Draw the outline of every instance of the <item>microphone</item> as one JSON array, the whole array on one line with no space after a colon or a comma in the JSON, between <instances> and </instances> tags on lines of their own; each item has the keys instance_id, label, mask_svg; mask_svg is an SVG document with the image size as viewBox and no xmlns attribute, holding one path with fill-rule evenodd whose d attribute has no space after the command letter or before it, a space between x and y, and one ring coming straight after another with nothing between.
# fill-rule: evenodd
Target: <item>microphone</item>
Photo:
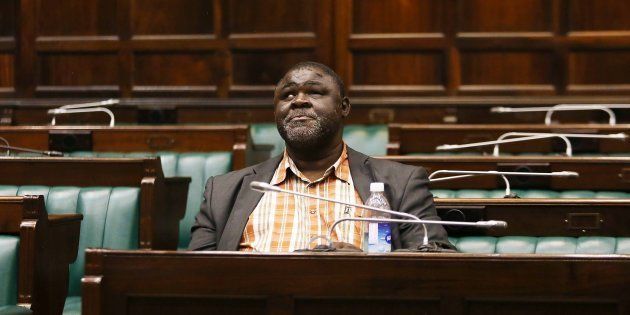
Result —
<instances>
[{"instance_id":1,"label":"microphone","mask_svg":"<svg viewBox=\"0 0 630 315\"><path fill-rule=\"evenodd\" d=\"M358 218L354 217L342 218L334 221L328 233L329 244L332 244L331 236L335 226L340 223L346 221L352 221L394 223L399 223L422 224L424 233L423 240L423 245L428 245L428 233L426 228L426 224L448 225L461 226L473 226L486 228L497 227L507 228L507 222L503 221L481 221L473 222L451 221L429 220L421 219L414 215L403 212L384 209L353 203L332 199L315 195L298 192L279 188L268 183L256 181L252 181L249 188L261 192L272 192L283 193L331 202L383 213L387 213L393 216L404 217L408 219L365 218Z\"/></svg>"},{"instance_id":2,"label":"microphone","mask_svg":"<svg viewBox=\"0 0 630 315\"><path fill-rule=\"evenodd\" d=\"M0 137L0 141L4 141L5 145L0 145L0 149L7 149L6 153L7 157L9 155L11 150L12 151L25 152L38 154L53 157L62 157L65 155L61 152L57 151L44 151L27 148L14 146L11 146L8 141L4 138Z\"/></svg>"},{"instance_id":3,"label":"microphone","mask_svg":"<svg viewBox=\"0 0 630 315\"><path fill-rule=\"evenodd\" d=\"M464 178L482 175L492 175L501 176L506 185L505 198L518 198L518 196L511 193L510 184L506 176L535 176L558 177L578 177L579 173L572 171L567 171L551 172L547 173L543 172L518 172L496 171L479 171L457 170L437 170L429 175L428 178L430 182L435 182L444 181L461 178ZM459 175L434 178L434 177L441 174L457 174Z\"/></svg>"},{"instance_id":4,"label":"microphone","mask_svg":"<svg viewBox=\"0 0 630 315\"><path fill-rule=\"evenodd\" d=\"M628 137L628 135L624 133L608 134L586 134L546 133L521 132L509 132L501 135L497 140L463 144L455 144L457 145L446 144L435 147L437 151L443 151L485 146L494 145L493 156L499 156L499 152L498 145L505 143L520 142L539 139L558 137L565 141L566 147L566 155L570 157L572 154L572 146L568 138L582 138L605 139L616 139L625 141ZM519 136L518 138L504 139L513 136Z\"/></svg>"},{"instance_id":5,"label":"microphone","mask_svg":"<svg viewBox=\"0 0 630 315\"><path fill-rule=\"evenodd\" d=\"M609 125L616 125L616 115L610 108L626 109L630 109L630 104L559 104L551 107L501 107L503 106L496 107L492 107L490 111L494 113L510 113L533 112L546 112L545 123L547 125L551 125L551 117L555 111L569 111L592 110L600 110L606 112L609 116Z\"/></svg>"},{"instance_id":6,"label":"microphone","mask_svg":"<svg viewBox=\"0 0 630 315\"><path fill-rule=\"evenodd\" d=\"M119 100L113 99L109 99L109 100L97 102L64 105L58 108L54 109L48 110L48 114L53 115L51 125L56 125L56 115L63 114L83 113L94 112L103 112L109 115L110 119L109 127L113 127L115 124L115 119L114 115L112 111L102 106L114 105L119 103Z\"/></svg>"}]
</instances>

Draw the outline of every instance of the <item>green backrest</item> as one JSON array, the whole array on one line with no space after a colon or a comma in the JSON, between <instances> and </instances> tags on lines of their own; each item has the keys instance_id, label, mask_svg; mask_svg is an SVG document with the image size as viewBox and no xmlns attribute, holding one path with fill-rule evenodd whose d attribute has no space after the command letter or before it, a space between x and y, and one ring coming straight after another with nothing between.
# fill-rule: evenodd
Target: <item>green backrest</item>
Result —
<instances>
[{"instance_id":1,"label":"green backrest","mask_svg":"<svg viewBox=\"0 0 630 315\"><path fill-rule=\"evenodd\" d=\"M151 153L141 152L125 153L107 152L72 152L69 156L94 157L130 157L139 158L153 156L160 156L163 172L165 177L173 177L178 176L191 178L191 182L189 186L185 217L180 221L179 234L179 248L183 249L187 248L190 238L190 230L194 221L195 215L199 212L206 181L209 177L227 173L232 169L232 152L224 152L190 153L166 152Z\"/></svg>"},{"instance_id":2,"label":"green backrest","mask_svg":"<svg viewBox=\"0 0 630 315\"><path fill-rule=\"evenodd\" d=\"M138 245L138 227L140 204L140 187L59 187L37 186L0 186L0 195L6 196L25 195L44 195L48 214L78 213L83 215L79 245L79 253L76 260L70 267L69 295L80 295L80 284L84 271L84 250L89 247L119 249L136 249Z\"/></svg>"},{"instance_id":3,"label":"green backrest","mask_svg":"<svg viewBox=\"0 0 630 315\"><path fill-rule=\"evenodd\" d=\"M469 236L465 237L449 237L449 241L458 248L459 251L466 253L480 253L519 254L619 254L630 255L630 237L584 236L586 237L544 237L522 236L506 236L502 237L480 236Z\"/></svg>"},{"instance_id":4,"label":"green backrest","mask_svg":"<svg viewBox=\"0 0 630 315\"><path fill-rule=\"evenodd\" d=\"M12 235L0 235L0 306L15 305L17 301L18 252L19 248L19 237Z\"/></svg>"},{"instance_id":5,"label":"green backrest","mask_svg":"<svg viewBox=\"0 0 630 315\"><path fill-rule=\"evenodd\" d=\"M388 141L388 130L387 125L376 124L374 125L346 125L344 128L344 133L343 137L345 142L352 148L367 155L374 156L381 156L386 155L386 149ZM284 141L280 136L277 130L276 124L267 123L265 124L252 124L250 127L250 136L254 144L259 144L274 145L270 156L276 156L282 153L284 149Z\"/></svg>"},{"instance_id":6,"label":"green backrest","mask_svg":"<svg viewBox=\"0 0 630 315\"><path fill-rule=\"evenodd\" d=\"M597 199L614 198L630 198L630 193L613 191L597 191L577 190L555 191L550 190L530 189L528 190L520 189L511 190L522 198L551 198L555 199L572 198L576 198L589 199L593 198ZM500 189L491 190L471 189L448 190L446 189L432 189L431 191L435 197L440 198L503 198L505 194L505 189Z\"/></svg>"}]
</instances>

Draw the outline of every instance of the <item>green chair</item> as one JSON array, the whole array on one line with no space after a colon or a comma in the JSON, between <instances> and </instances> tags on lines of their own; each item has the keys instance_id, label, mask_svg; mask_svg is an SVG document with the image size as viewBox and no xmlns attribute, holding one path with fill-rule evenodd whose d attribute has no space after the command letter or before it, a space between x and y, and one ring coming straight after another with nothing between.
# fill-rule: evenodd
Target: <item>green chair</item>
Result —
<instances>
[{"instance_id":1,"label":"green chair","mask_svg":"<svg viewBox=\"0 0 630 315\"><path fill-rule=\"evenodd\" d=\"M587 236L583 237L567 237L559 236L545 237L523 236L505 236L501 237L481 236L467 236L463 237L449 237L450 242L457 247L460 252L482 254L574 254L607 255L613 254L630 255L630 237Z\"/></svg>"}]
</instances>

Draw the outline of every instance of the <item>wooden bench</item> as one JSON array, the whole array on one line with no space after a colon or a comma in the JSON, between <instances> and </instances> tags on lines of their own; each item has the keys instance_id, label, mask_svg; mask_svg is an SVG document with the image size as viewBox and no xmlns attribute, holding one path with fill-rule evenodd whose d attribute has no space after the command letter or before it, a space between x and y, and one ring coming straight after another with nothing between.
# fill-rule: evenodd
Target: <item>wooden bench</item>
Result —
<instances>
[{"instance_id":1,"label":"wooden bench","mask_svg":"<svg viewBox=\"0 0 630 315\"><path fill-rule=\"evenodd\" d=\"M116 187L136 187L140 189L138 247L142 249L176 249L178 241L179 220L184 216L189 179L180 177L164 178L160 162L158 158L142 159L118 158L103 159L85 158L22 158L0 157L0 185L21 186L60 186L95 187L99 186Z\"/></svg>"},{"instance_id":2,"label":"wooden bench","mask_svg":"<svg viewBox=\"0 0 630 315\"><path fill-rule=\"evenodd\" d=\"M95 126L6 126L0 127L0 136L8 140L11 145L41 150L54 150L64 152L82 151L127 153L134 152L152 153L165 151L172 152L206 152L223 151L232 153L232 169L239 169L245 167L246 161L245 156L248 139L248 126L242 125L189 126L119 126L115 127Z\"/></svg>"},{"instance_id":3,"label":"wooden bench","mask_svg":"<svg viewBox=\"0 0 630 315\"><path fill-rule=\"evenodd\" d=\"M411 156L387 156L382 158L407 164L424 167L429 174L437 170L508 171L533 172L575 171L579 173L579 177L562 178L509 176L509 180L512 188L563 190L583 190L598 191L602 190L623 191L630 192L630 157L594 157L506 156L495 157L489 156L454 156L415 155ZM494 176L477 176L469 178L431 183L431 189L499 189L506 187L501 179Z\"/></svg>"},{"instance_id":4,"label":"wooden bench","mask_svg":"<svg viewBox=\"0 0 630 315\"><path fill-rule=\"evenodd\" d=\"M87 250L88 265L83 282L83 300L84 314L102 315L147 314L163 313L192 315L213 313L252 314L382 314L386 313L399 314L428 313L435 314L533 313L554 312L572 314L625 314L630 306L630 256L618 255L599 256L585 255L493 255L410 253L375 254L352 253L286 254L255 254L216 252L154 252Z\"/></svg>"},{"instance_id":5,"label":"wooden bench","mask_svg":"<svg viewBox=\"0 0 630 315\"><path fill-rule=\"evenodd\" d=\"M61 314L68 289L68 267L77 257L77 252L82 214L65 214L49 215L46 210L43 196L20 196L18 197L0 197L0 234L7 234L19 240L17 275L17 307L23 307L31 310L36 314ZM2 266L4 276L11 277L11 266ZM6 254L9 249L5 247L2 254ZM9 292L0 292L2 294L12 294ZM10 281L8 278L1 281Z\"/></svg>"},{"instance_id":6,"label":"wooden bench","mask_svg":"<svg viewBox=\"0 0 630 315\"><path fill-rule=\"evenodd\" d=\"M514 131L523 132L611 134L624 132L628 133L630 125L626 124L613 126L605 125L579 124L546 126L541 124L507 124L493 125L489 124L467 125L430 125L408 124L389 124L389 132L388 155L404 155L418 153L429 153L436 152L436 147L445 144L462 144L495 140L503 134ZM583 152L608 154L613 153L630 153L630 146L627 141L623 141L611 139L578 139L574 138L569 140L572 142L574 154ZM542 153L549 152L564 152L565 146L564 141L557 139L542 139L537 140L499 145L501 152L517 153L528 152ZM483 152L492 153L493 146L484 146L484 147L455 150L451 152Z\"/></svg>"}]
</instances>

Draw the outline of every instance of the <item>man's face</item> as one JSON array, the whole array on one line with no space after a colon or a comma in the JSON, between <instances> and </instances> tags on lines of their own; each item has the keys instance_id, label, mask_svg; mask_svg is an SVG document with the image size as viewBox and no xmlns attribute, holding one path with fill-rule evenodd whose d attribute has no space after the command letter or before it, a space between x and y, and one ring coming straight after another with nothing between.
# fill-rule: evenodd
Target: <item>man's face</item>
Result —
<instances>
[{"instance_id":1,"label":"man's face","mask_svg":"<svg viewBox=\"0 0 630 315\"><path fill-rule=\"evenodd\" d=\"M275 118L279 132L288 145L294 148L312 149L328 142L341 131L343 118L349 113L349 105L346 99L341 100L340 91L331 77L318 69L308 68L303 68L290 71L279 83L274 96L275 110Z\"/></svg>"}]
</instances>

